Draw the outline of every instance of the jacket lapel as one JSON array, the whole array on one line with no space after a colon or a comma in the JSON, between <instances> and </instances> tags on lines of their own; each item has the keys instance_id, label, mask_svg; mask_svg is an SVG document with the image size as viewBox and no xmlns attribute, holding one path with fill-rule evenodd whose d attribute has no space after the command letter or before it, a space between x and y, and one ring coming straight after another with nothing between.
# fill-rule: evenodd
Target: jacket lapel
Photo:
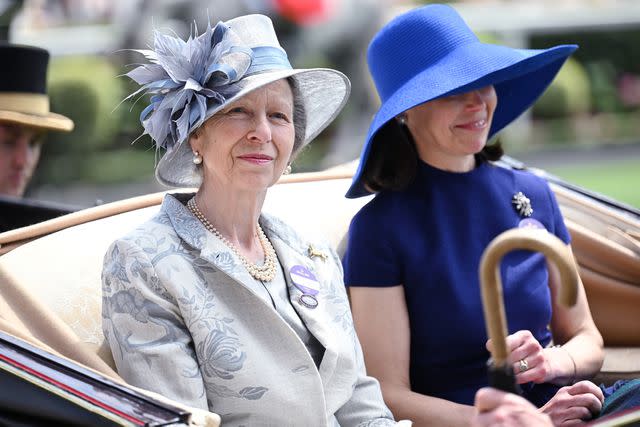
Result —
<instances>
[{"instance_id":1,"label":"jacket lapel","mask_svg":"<svg viewBox=\"0 0 640 427\"><path fill-rule=\"evenodd\" d=\"M335 332L327 292L329 288L328 278L324 277L313 260L306 255L309 247L309 243L301 240L293 233L289 227L277 220L264 214L261 221L265 232L269 238L278 256L279 261L283 269L286 282L289 290L290 302L308 329L326 350L319 367L320 374L326 389L328 379L332 377L335 370L343 343L336 342L336 337L341 336ZM301 303L300 298L304 292L293 282L291 272L294 267L298 269L300 265L314 276L318 283L318 292L315 296L319 305L315 308L307 307Z\"/></svg>"},{"instance_id":2,"label":"jacket lapel","mask_svg":"<svg viewBox=\"0 0 640 427\"><path fill-rule=\"evenodd\" d=\"M305 425L322 425L327 416L326 411L327 406L324 383L322 375L312 370L307 371L306 367L313 366L314 361L301 340L270 304L268 304L248 286L233 276L220 255L225 249L202 225L183 204L191 195L178 195L182 200L168 194L163 202L162 210L166 215L159 215L156 220L172 226L178 237L176 244L185 246L184 250L192 253L194 263L210 263L224 275L216 276L216 283L206 283L216 294L219 299L221 314L230 318L243 316L253 317L252 321L238 322L242 329L243 345L259 357L253 357L251 363L247 362L247 370L262 371L272 384L274 402L285 401L289 396L294 384L297 391L309 397L308 401L301 402L294 407L301 412L300 418ZM306 368L301 371L292 370L290 366ZM244 385L242 390L246 391L251 388ZM285 363L275 362L283 359L287 359ZM292 384L288 388L281 384ZM239 374L237 378L245 378Z\"/></svg>"}]
</instances>

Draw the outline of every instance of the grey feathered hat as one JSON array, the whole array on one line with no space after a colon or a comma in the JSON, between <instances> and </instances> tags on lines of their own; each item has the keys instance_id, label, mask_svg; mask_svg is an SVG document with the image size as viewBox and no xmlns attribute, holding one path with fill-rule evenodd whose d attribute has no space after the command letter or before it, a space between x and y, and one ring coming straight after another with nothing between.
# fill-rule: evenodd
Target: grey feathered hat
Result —
<instances>
[{"instance_id":1,"label":"grey feathered hat","mask_svg":"<svg viewBox=\"0 0 640 427\"><path fill-rule=\"evenodd\" d=\"M127 98L142 94L152 94L151 101L139 117L146 133L150 135L157 147L167 150L156 166L156 178L163 185L178 187L198 187L202 181L201 170L192 162L193 154L187 141L190 134L218 111L250 92L280 79L291 77L296 81L295 102L301 104L306 115L303 135L299 135L296 125L296 139L301 147L308 143L333 121L346 102L350 91L350 82L345 75L335 70L322 68L306 69L293 69L279 43L270 18L263 15L253 14L218 23L215 27L208 26L204 33L185 40L155 32L153 50L135 50L145 55L150 63L139 66L125 75L143 86Z\"/></svg>"}]
</instances>

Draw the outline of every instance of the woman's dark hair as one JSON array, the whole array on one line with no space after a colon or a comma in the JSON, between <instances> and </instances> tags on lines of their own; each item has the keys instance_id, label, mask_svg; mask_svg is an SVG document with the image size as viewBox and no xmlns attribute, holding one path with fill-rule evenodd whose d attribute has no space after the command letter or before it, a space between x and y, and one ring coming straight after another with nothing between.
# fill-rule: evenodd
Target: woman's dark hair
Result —
<instances>
[{"instance_id":1,"label":"woman's dark hair","mask_svg":"<svg viewBox=\"0 0 640 427\"><path fill-rule=\"evenodd\" d=\"M484 162L489 161L497 161L503 156L504 152L501 142L497 139L495 142L489 145L485 145L481 151L475 155L476 164L478 165Z\"/></svg>"},{"instance_id":2,"label":"woman's dark hair","mask_svg":"<svg viewBox=\"0 0 640 427\"><path fill-rule=\"evenodd\" d=\"M380 128L374 137L363 173L362 180L364 186L368 191L377 192L384 190L402 190L413 181L416 173L418 156L412 136L406 127L393 119Z\"/></svg>"},{"instance_id":3,"label":"woman's dark hair","mask_svg":"<svg viewBox=\"0 0 640 427\"><path fill-rule=\"evenodd\" d=\"M415 177L419 159L414 140L406 125L400 124L393 118L378 130L373 139L369 155L365 165L362 177L363 186L369 191L376 192L387 190L402 190L412 183ZM475 154L476 165L488 161L498 161L504 153L501 142L497 141L490 145L486 145L479 153Z\"/></svg>"}]
</instances>

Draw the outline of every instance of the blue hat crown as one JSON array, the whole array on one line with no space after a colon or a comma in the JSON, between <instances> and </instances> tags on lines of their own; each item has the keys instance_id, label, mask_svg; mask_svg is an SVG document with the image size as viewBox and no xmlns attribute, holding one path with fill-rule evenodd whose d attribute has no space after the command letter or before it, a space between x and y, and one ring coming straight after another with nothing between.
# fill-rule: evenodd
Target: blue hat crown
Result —
<instances>
[{"instance_id":1,"label":"blue hat crown","mask_svg":"<svg viewBox=\"0 0 640 427\"><path fill-rule=\"evenodd\" d=\"M394 19L376 35L370 44L368 51L368 62L370 71L376 85L380 97L383 102L405 83L415 76L430 68L443 58L461 46L478 42L478 38L469 28L453 8L443 5L429 5L411 11Z\"/></svg>"}]
</instances>

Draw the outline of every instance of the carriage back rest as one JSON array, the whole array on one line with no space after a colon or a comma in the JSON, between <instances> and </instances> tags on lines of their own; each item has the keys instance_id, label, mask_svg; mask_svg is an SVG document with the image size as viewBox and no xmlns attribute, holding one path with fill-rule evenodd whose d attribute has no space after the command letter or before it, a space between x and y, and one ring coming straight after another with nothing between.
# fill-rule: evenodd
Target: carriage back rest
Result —
<instances>
[{"instance_id":1,"label":"carriage back rest","mask_svg":"<svg viewBox=\"0 0 640 427\"><path fill-rule=\"evenodd\" d=\"M589 302L591 312L607 346L629 346L640 347L640 309L640 232L640 220L634 217L604 206L591 199L569 191L556 185L552 185L572 238L572 247L578 263L581 276Z\"/></svg>"},{"instance_id":2,"label":"carriage back rest","mask_svg":"<svg viewBox=\"0 0 640 427\"><path fill-rule=\"evenodd\" d=\"M101 322L101 273L103 257L109 244L118 236L122 235L131 229L132 225L148 218L156 211L158 207L149 207L74 226L45 236L23 245L0 257L0 267L14 278L16 284L56 314L58 318L71 328L88 349L96 353L110 366L115 368L109 348L105 345Z\"/></svg>"},{"instance_id":3,"label":"carriage back rest","mask_svg":"<svg viewBox=\"0 0 640 427\"><path fill-rule=\"evenodd\" d=\"M117 238L124 235L157 213L159 204L118 214L66 228L22 245L0 257L0 268L9 273L22 288L54 313L77 335L85 347L96 354L111 367L115 369L111 353L105 342L101 324L101 272L104 255L109 245ZM324 239L337 248L346 232L351 218L368 199L349 200L344 198L350 179L332 179L332 180L279 184L270 189L263 210L279 217L304 235L314 239Z\"/></svg>"}]
</instances>

